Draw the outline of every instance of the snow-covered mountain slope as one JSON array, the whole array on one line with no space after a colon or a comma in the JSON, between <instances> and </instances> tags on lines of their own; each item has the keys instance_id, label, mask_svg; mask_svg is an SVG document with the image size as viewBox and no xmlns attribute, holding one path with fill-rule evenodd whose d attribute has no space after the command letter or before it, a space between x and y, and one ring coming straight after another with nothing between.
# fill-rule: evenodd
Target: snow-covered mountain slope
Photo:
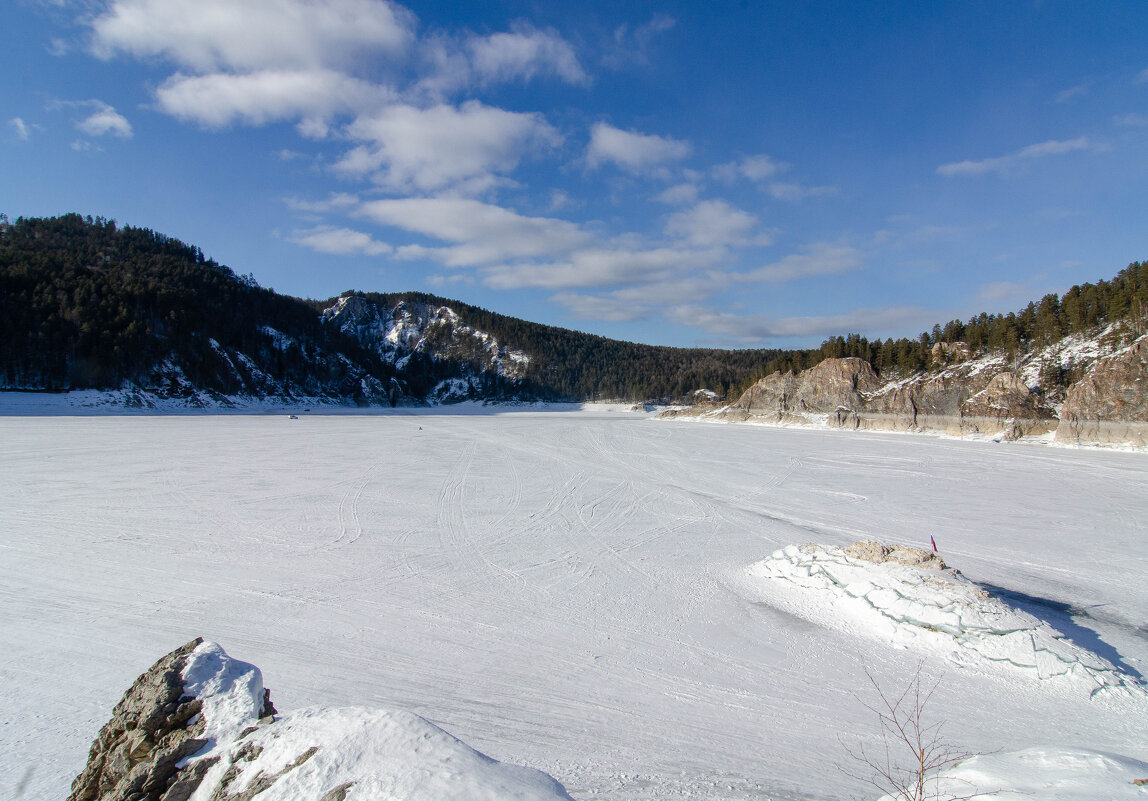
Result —
<instances>
[{"instance_id":1,"label":"snow-covered mountain slope","mask_svg":"<svg viewBox=\"0 0 1148 801\"><path fill-rule=\"evenodd\" d=\"M426 397L432 402L447 402L483 396L488 391L492 376L513 384L524 377L531 358L524 352L502 346L494 336L465 324L456 311L447 306L403 300L389 308L357 294L341 296L323 312L323 319L398 369L401 377L412 368L412 356L421 355L439 363L455 365L454 374L436 383Z\"/></svg>"}]
</instances>

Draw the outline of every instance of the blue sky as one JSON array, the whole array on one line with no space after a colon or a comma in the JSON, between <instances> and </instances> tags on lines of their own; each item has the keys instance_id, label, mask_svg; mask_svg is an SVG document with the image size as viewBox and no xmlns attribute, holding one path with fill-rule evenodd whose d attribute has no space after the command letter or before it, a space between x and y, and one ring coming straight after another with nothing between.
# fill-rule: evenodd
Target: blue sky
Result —
<instances>
[{"instance_id":1,"label":"blue sky","mask_svg":"<svg viewBox=\"0 0 1148 801\"><path fill-rule=\"evenodd\" d=\"M912 335L955 317L1014 310L1045 293L1108 277L1148 252L1148 7L1142 2L579 2L392 3L364 0L14 0L0 28L0 209L12 218L78 211L169 233L279 292L325 299L346 290L432 292L531 320L653 344L800 347L855 330L871 337Z\"/></svg>"}]
</instances>

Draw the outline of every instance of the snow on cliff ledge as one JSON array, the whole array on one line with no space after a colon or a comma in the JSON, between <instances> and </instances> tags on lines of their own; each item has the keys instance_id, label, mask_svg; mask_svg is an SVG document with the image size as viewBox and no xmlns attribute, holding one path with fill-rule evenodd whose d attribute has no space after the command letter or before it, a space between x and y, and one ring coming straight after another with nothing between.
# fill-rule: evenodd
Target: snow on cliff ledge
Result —
<instances>
[{"instance_id":1,"label":"snow on cliff ledge","mask_svg":"<svg viewBox=\"0 0 1148 801\"><path fill-rule=\"evenodd\" d=\"M263 700L261 671L253 665L230 658L218 644L203 641L191 655L183 671L185 693L201 699L207 744L185 762L188 768L198 762L208 769L189 801L257 795L260 801L296 801L300 799L351 801L401 799L413 801L572 801L559 783L541 771L497 762L474 750L422 718L403 711L365 708L305 709L258 720Z\"/></svg>"},{"instance_id":2,"label":"snow on cliff ledge","mask_svg":"<svg viewBox=\"0 0 1148 801\"><path fill-rule=\"evenodd\" d=\"M1148 696L1144 685L1094 653L1079 646L1033 615L1008 605L952 569L928 551L861 542L844 549L813 544L789 546L746 568L740 584L752 597L820 625L877 637L901 646L944 653L954 664L976 670L1026 676L1096 693L1101 691L1130 694L1142 700Z\"/></svg>"}]
</instances>

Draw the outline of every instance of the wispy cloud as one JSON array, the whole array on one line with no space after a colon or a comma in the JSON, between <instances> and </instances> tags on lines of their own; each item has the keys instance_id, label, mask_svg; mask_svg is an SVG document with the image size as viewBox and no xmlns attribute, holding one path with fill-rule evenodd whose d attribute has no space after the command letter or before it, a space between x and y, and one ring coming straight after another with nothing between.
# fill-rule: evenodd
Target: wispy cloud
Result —
<instances>
[{"instance_id":1,"label":"wispy cloud","mask_svg":"<svg viewBox=\"0 0 1148 801\"><path fill-rule=\"evenodd\" d=\"M692 208L669 215L664 231L674 239L683 240L693 247L705 247L761 245L771 244L772 238L766 233L759 231L760 222L756 216L736 208L721 200L707 200L696 204Z\"/></svg>"},{"instance_id":2,"label":"wispy cloud","mask_svg":"<svg viewBox=\"0 0 1148 801\"><path fill-rule=\"evenodd\" d=\"M1063 104L1088 94L1089 88L1087 84L1080 84L1063 90L1056 95L1054 99L1054 103Z\"/></svg>"},{"instance_id":3,"label":"wispy cloud","mask_svg":"<svg viewBox=\"0 0 1148 801\"><path fill-rule=\"evenodd\" d=\"M378 255L391 253L393 249L392 245L374 240L369 234L342 227L326 226L318 226L313 228L293 231L288 240L325 254L346 255L361 253L368 255Z\"/></svg>"},{"instance_id":4,"label":"wispy cloud","mask_svg":"<svg viewBox=\"0 0 1148 801\"><path fill-rule=\"evenodd\" d=\"M364 203L355 214L377 223L454 244L447 247L406 246L398 248L398 256L408 258L434 258L449 267L488 265L514 259L527 259L564 254L591 242L592 237L573 223L553 218L525 216L499 206L461 197L436 197L375 200Z\"/></svg>"},{"instance_id":5,"label":"wispy cloud","mask_svg":"<svg viewBox=\"0 0 1148 801\"><path fill-rule=\"evenodd\" d=\"M978 304L998 309L1008 307L1020 307L1042 293L1041 288L1045 279L1045 275L1037 275L1023 281L1000 281L981 284L977 289L973 300Z\"/></svg>"},{"instance_id":6,"label":"wispy cloud","mask_svg":"<svg viewBox=\"0 0 1148 801\"><path fill-rule=\"evenodd\" d=\"M830 196L839 194L839 189L835 186L807 186L794 182L772 182L768 184L767 190L773 198L786 201L800 201L808 198Z\"/></svg>"},{"instance_id":7,"label":"wispy cloud","mask_svg":"<svg viewBox=\"0 0 1148 801\"><path fill-rule=\"evenodd\" d=\"M30 136L30 127L21 117L15 117L9 120L9 124L15 131L18 138L23 141L27 141Z\"/></svg>"},{"instance_id":8,"label":"wispy cloud","mask_svg":"<svg viewBox=\"0 0 1148 801\"><path fill-rule=\"evenodd\" d=\"M471 34L459 37L439 32L421 41L419 58L427 73L416 83L413 93L438 100L450 93L470 87L512 82L529 82L536 79L553 78L569 84L583 86L590 84L590 78L584 69L573 46L552 28L538 29L526 21L512 23L511 30L482 36Z\"/></svg>"},{"instance_id":9,"label":"wispy cloud","mask_svg":"<svg viewBox=\"0 0 1148 801\"><path fill-rule=\"evenodd\" d=\"M790 254L777 261L738 275L739 281L785 282L817 276L836 275L859 269L863 262L862 254L854 248L848 246L817 243L803 248L801 253Z\"/></svg>"},{"instance_id":10,"label":"wispy cloud","mask_svg":"<svg viewBox=\"0 0 1148 801\"><path fill-rule=\"evenodd\" d=\"M1127 113L1129 114L1120 115L1113 117L1113 121L1119 125L1131 127L1143 127L1148 126L1148 115L1135 113Z\"/></svg>"},{"instance_id":11,"label":"wispy cloud","mask_svg":"<svg viewBox=\"0 0 1148 801\"><path fill-rule=\"evenodd\" d=\"M590 140L586 153L587 164L593 169L611 162L622 169L635 174L645 173L669 163L680 161L692 152L688 142L661 136L622 130L601 121L592 127Z\"/></svg>"},{"instance_id":12,"label":"wispy cloud","mask_svg":"<svg viewBox=\"0 0 1148 801\"><path fill-rule=\"evenodd\" d=\"M696 184L686 182L669 187L654 197L655 201L668 205L674 206L690 204L696 201L699 193L699 190Z\"/></svg>"},{"instance_id":13,"label":"wispy cloud","mask_svg":"<svg viewBox=\"0 0 1148 801\"><path fill-rule=\"evenodd\" d=\"M620 69L630 64L648 64L650 60L650 51L656 38L676 27L676 20L668 15L659 13L643 24L632 27L626 23L614 29L611 41L607 44L602 60L603 64L613 69Z\"/></svg>"},{"instance_id":14,"label":"wispy cloud","mask_svg":"<svg viewBox=\"0 0 1148 801\"><path fill-rule=\"evenodd\" d=\"M343 211L351 209L359 204L359 196L348 193L331 193L326 200L314 201L309 201L293 196L284 198L285 204L294 211L317 214L327 213L333 211Z\"/></svg>"},{"instance_id":15,"label":"wispy cloud","mask_svg":"<svg viewBox=\"0 0 1148 801\"><path fill-rule=\"evenodd\" d=\"M89 114L83 118L75 121L76 128L91 137L110 135L123 139L130 139L133 135L133 130L129 121L112 106L98 99L78 101L57 101L51 104L51 108L72 108L90 110Z\"/></svg>"},{"instance_id":16,"label":"wispy cloud","mask_svg":"<svg viewBox=\"0 0 1148 801\"><path fill-rule=\"evenodd\" d=\"M552 289L567 289L637 285L646 290L663 282L678 278L701 268L720 263L726 256L725 250L718 248L691 250L672 247L634 248L594 245L573 250L567 258L554 261L495 265L484 270L485 283L500 290L533 287Z\"/></svg>"},{"instance_id":17,"label":"wispy cloud","mask_svg":"<svg viewBox=\"0 0 1148 801\"><path fill-rule=\"evenodd\" d=\"M787 163L778 161L765 154L759 154L751 156L744 156L737 160L717 165L711 169L711 174L720 180L731 182L740 178L748 179L753 182L760 182L786 171L791 167Z\"/></svg>"},{"instance_id":18,"label":"wispy cloud","mask_svg":"<svg viewBox=\"0 0 1148 801\"><path fill-rule=\"evenodd\" d=\"M743 315L726 312L706 306L684 305L668 310L667 317L678 324L695 326L714 336L722 337L734 343L747 344L763 343L779 339L828 337L848 332L856 332L870 337L892 335L902 335L907 332L923 330L940 318L941 312L914 307L895 306L882 308L859 308L836 314L819 316L770 317L766 315Z\"/></svg>"},{"instance_id":19,"label":"wispy cloud","mask_svg":"<svg viewBox=\"0 0 1148 801\"><path fill-rule=\"evenodd\" d=\"M946 176L983 174L993 172L1002 172L1024 161L1079 151L1098 150L1098 146L1086 137L1082 136L1072 140L1051 140L1031 145L1009 155L975 161L969 160L941 165L935 170L938 174Z\"/></svg>"}]
</instances>

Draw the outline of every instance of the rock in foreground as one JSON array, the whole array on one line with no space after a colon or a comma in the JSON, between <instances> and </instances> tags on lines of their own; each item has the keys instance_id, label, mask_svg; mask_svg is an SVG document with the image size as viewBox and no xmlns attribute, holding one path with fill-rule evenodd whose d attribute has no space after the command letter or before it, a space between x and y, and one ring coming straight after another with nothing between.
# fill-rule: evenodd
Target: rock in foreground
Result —
<instances>
[{"instance_id":1,"label":"rock in foreground","mask_svg":"<svg viewBox=\"0 0 1148 801\"><path fill-rule=\"evenodd\" d=\"M493 761L416 715L400 711L356 708L302 710L279 716L270 704L258 667L231 658L215 643L194 640L162 658L133 684L92 746L87 765L74 782L69 801L230 801L308 799L315 801L363 801L390 797L407 801L571 801L561 784L543 772Z\"/></svg>"}]
</instances>

